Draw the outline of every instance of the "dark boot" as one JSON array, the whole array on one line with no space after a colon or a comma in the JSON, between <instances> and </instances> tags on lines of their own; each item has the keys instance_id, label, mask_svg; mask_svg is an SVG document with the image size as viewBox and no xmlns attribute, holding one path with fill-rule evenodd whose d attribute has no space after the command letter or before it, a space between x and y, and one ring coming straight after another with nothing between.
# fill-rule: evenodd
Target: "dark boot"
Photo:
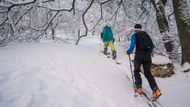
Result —
<instances>
[{"instance_id":1,"label":"dark boot","mask_svg":"<svg viewBox=\"0 0 190 107\"><path fill-rule=\"evenodd\" d=\"M104 52L103 52L106 56L107 54L108 49L106 48L104 48Z\"/></svg>"},{"instance_id":2,"label":"dark boot","mask_svg":"<svg viewBox=\"0 0 190 107\"><path fill-rule=\"evenodd\" d=\"M116 59L116 51L112 51L112 59Z\"/></svg>"}]
</instances>

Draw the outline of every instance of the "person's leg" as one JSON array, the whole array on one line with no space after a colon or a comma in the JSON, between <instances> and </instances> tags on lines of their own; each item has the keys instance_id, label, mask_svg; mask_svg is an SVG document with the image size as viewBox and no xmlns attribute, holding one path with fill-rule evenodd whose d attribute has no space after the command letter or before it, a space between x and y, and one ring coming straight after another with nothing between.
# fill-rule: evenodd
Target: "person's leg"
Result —
<instances>
[{"instance_id":1,"label":"person's leg","mask_svg":"<svg viewBox=\"0 0 190 107\"><path fill-rule=\"evenodd\" d=\"M112 56L114 60L116 57L116 50L113 40L109 42L110 47L112 52Z\"/></svg>"},{"instance_id":2,"label":"person's leg","mask_svg":"<svg viewBox=\"0 0 190 107\"><path fill-rule=\"evenodd\" d=\"M109 44L109 42L104 42L104 54L107 55L108 48L107 48Z\"/></svg>"},{"instance_id":3,"label":"person's leg","mask_svg":"<svg viewBox=\"0 0 190 107\"><path fill-rule=\"evenodd\" d=\"M151 66L152 62L151 59L151 55L146 55L142 58L144 58L143 64L144 74L147 79L152 90L154 91L158 89L158 87L156 83L155 79L152 74L151 71Z\"/></svg>"},{"instance_id":4,"label":"person's leg","mask_svg":"<svg viewBox=\"0 0 190 107\"><path fill-rule=\"evenodd\" d=\"M142 81L140 73L141 60L138 58L140 58L139 55L135 55L134 64L134 72L135 82L136 88L142 88Z\"/></svg>"},{"instance_id":5,"label":"person's leg","mask_svg":"<svg viewBox=\"0 0 190 107\"><path fill-rule=\"evenodd\" d=\"M153 90L152 95L152 100L154 101L158 98L159 98L160 95L161 97L161 92L157 85L157 84L154 77L153 76L151 72L151 66L152 62L151 59L151 55L145 55L143 64L144 70L144 74L147 79L152 90Z\"/></svg>"}]
</instances>

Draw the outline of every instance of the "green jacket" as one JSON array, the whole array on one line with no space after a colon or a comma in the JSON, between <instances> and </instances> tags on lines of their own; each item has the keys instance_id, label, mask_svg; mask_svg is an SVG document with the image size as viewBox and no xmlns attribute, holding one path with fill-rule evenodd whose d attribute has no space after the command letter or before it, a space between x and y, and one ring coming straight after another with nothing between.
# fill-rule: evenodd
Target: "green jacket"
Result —
<instances>
[{"instance_id":1,"label":"green jacket","mask_svg":"<svg viewBox=\"0 0 190 107\"><path fill-rule=\"evenodd\" d=\"M112 32L111 27L105 26L103 29L103 42L105 42L110 41L114 39L113 37L113 33Z\"/></svg>"}]
</instances>

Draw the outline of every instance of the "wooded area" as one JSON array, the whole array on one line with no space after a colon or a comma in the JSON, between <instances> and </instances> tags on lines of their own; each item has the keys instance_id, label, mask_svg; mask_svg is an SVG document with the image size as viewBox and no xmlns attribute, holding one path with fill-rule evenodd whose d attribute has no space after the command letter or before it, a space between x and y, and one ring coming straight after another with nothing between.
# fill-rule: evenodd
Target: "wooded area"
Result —
<instances>
[{"instance_id":1,"label":"wooded area","mask_svg":"<svg viewBox=\"0 0 190 107\"><path fill-rule=\"evenodd\" d=\"M190 5L190 0L0 0L0 47L6 46L9 42L14 41L25 41L29 42L41 40L39 39L44 38L48 38L69 43L68 39L69 40L74 40L76 44L80 43L80 38L93 34L99 36L103 27L107 22L111 25L113 29L115 34L118 38L122 35L130 36L131 35L126 35L127 29L134 26L135 23L141 23L146 31L147 31L151 34L153 39L157 46L157 53L168 55L169 58L175 61L181 59L181 64L186 62L190 62L190 10L189 3ZM69 38L63 38L56 36L56 32L62 31L63 36L69 36Z\"/></svg>"}]
</instances>

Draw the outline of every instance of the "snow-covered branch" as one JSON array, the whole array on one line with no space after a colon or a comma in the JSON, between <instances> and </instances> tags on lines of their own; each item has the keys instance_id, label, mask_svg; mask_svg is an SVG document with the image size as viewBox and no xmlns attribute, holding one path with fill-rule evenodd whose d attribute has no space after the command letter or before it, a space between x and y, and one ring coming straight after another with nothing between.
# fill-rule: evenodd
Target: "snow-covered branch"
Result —
<instances>
[{"instance_id":1,"label":"snow-covered branch","mask_svg":"<svg viewBox=\"0 0 190 107\"><path fill-rule=\"evenodd\" d=\"M25 2L12 2L12 4L9 8L8 6L7 12L8 12L13 8L17 6L22 6L32 4L37 2L37 0L31 0L33 1Z\"/></svg>"},{"instance_id":2,"label":"snow-covered branch","mask_svg":"<svg viewBox=\"0 0 190 107\"><path fill-rule=\"evenodd\" d=\"M85 15L88 11L92 5L94 1L95 0L92 0L90 3L90 4L86 9L82 15L82 18L83 24L85 28L85 34L81 35L80 34L78 35L79 37L76 43L76 45L77 45L79 41L82 37L87 36L88 32L88 28L85 21Z\"/></svg>"},{"instance_id":3,"label":"snow-covered branch","mask_svg":"<svg viewBox=\"0 0 190 107\"><path fill-rule=\"evenodd\" d=\"M101 11L100 9L100 17L98 21L97 22L90 31L91 31L96 28L96 26L100 23L103 18L103 7L101 7L105 4L110 2L112 0L109 0L105 1L101 3L99 3Z\"/></svg>"}]
</instances>

